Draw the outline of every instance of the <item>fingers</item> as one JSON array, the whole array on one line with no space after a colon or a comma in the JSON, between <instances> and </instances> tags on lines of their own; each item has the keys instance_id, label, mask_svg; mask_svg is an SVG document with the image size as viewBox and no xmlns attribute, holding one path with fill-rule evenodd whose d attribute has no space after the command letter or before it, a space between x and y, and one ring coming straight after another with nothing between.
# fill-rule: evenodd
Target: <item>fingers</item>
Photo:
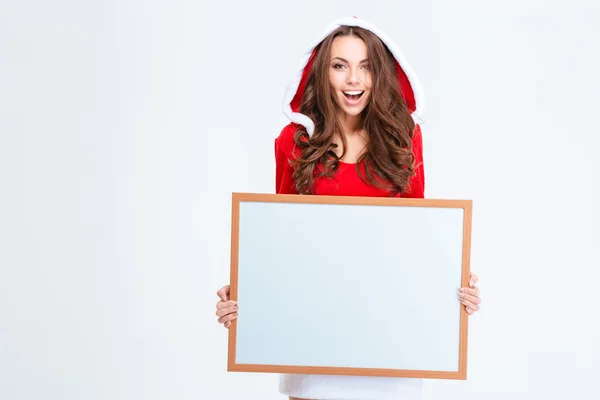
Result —
<instances>
[{"instance_id":1,"label":"fingers","mask_svg":"<svg viewBox=\"0 0 600 400\"><path fill-rule=\"evenodd\" d=\"M463 287L465 288L460 288L460 292L469 295L473 296L478 297L480 293L478 288L477 287L469 288Z\"/></svg>"},{"instance_id":2,"label":"fingers","mask_svg":"<svg viewBox=\"0 0 600 400\"><path fill-rule=\"evenodd\" d=\"M480 309L480 306L469 301L468 300L460 299L461 304L463 304L466 308L467 312L469 312L469 314L472 314L468 311L477 311Z\"/></svg>"},{"instance_id":3,"label":"fingers","mask_svg":"<svg viewBox=\"0 0 600 400\"><path fill-rule=\"evenodd\" d=\"M226 285L217 291L217 295L222 301L226 301L229 300L230 292L230 285Z\"/></svg>"},{"instance_id":4,"label":"fingers","mask_svg":"<svg viewBox=\"0 0 600 400\"><path fill-rule=\"evenodd\" d=\"M227 329L230 326L231 322L237 318L238 318L238 313L236 312L231 314L230 314L220 317L218 320L219 323L223 323Z\"/></svg>"},{"instance_id":5,"label":"fingers","mask_svg":"<svg viewBox=\"0 0 600 400\"><path fill-rule=\"evenodd\" d=\"M217 310L216 309L216 314L218 318L218 322L224 324L224 327L228 329L231 325L231 321L235 320L238 316L238 307L237 302L229 300L225 302L219 301L216 306Z\"/></svg>"},{"instance_id":6,"label":"fingers","mask_svg":"<svg viewBox=\"0 0 600 400\"><path fill-rule=\"evenodd\" d=\"M481 300L477 297L464 293L459 293L459 297L461 304L463 304L466 308L467 312L470 314L475 311L478 311L480 308L479 304L481 303Z\"/></svg>"},{"instance_id":7,"label":"fingers","mask_svg":"<svg viewBox=\"0 0 600 400\"><path fill-rule=\"evenodd\" d=\"M479 290L475 287L471 288L460 288L459 293L459 297L460 301L465 307L468 314L471 315L476 311L480 309L481 300L479 297Z\"/></svg>"},{"instance_id":8,"label":"fingers","mask_svg":"<svg viewBox=\"0 0 600 400\"><path fill-rule=\"evenodd\" d=\"M238 305L237 301L231 300L227 300L229 301L220 301L216 303L216 308L219 309L224 308L233 307Z\"/></svg>"},{"instance_id":9,"label":"fingers","mask_svg":"<svg viewBox=\"0 0 600 400\"><path fill-rule=\"evenodd\" d=\"M474 287L478 280L478 276L476 274L472 273L471 272L470 282L469 280L469 285L470 287Z\"/></svg>"},{"instance_id":10,"label":"fingers","mask_svg":"<svg viewBox=\"0 0 600 400\"><path fill-rule=\"evenodd\" d=\"M218 322L223 324L226 329L230 328L232 321L238 317L238 306L237 301L230 300L230 285L225 285L217 291L217 295L220 300L216 304L216 314L218 318Z\"/></svg>"},{"instance_id":11,"label":"fingers","mask_svg":"<svg viewBox=\"0 0 600 400\"><path fill-rule=\"evenodd\" d=\"M236 312L237 312L238 308L238 304L227 304L232 302L228 302L226 303L217 303L217 307L216 314L219 317Z\"/></svg>"},{"instance_id":12,"label":"fingers","mask_svg":"<svg viewBox=\"0 0 600 400\"><path fill-rule=\"evenodd\" d=\"M466 292L461 292L459 294L459 298L462 300L464 300L468 301L473 304L477 305L481 303L481 299L477 296Z\"/></svg>"},{"instance_id":13,"label":"fingers","mask_svg":"<svg viewBox=\"0 0 600 400\"><path fill-rule=\"evenodd\" d=\"M469 287L461 288L459 294L460 302L465 306L466 312L470 315L479 310L480 308L481 299L479 297L479 289L475 286L478 281L478 276L474 273L470 272L470 278L468 283Z\"/></svg>"}]
</instances>

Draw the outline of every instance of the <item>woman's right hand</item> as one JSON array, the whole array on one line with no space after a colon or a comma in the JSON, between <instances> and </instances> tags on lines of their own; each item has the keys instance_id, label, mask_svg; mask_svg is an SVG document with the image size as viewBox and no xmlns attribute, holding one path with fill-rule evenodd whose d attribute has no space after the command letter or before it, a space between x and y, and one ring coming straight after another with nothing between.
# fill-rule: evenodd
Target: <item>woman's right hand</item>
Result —
<instances>
[{"instance_id":1,"label":"woman's right hand","mask_svg":"<svg viewBox=\"0 0 600 400\"><path fill-rule=\"evenodd\" d=\"M217 291L217 295L220 299L216 306L216 314L218 318L218 322L224 324L224 327L228 329L231 325L231 321L235 320L238 316L238 308L237 301L230 300L230 285L226 285Z\"/></svg>"}]
</instances>

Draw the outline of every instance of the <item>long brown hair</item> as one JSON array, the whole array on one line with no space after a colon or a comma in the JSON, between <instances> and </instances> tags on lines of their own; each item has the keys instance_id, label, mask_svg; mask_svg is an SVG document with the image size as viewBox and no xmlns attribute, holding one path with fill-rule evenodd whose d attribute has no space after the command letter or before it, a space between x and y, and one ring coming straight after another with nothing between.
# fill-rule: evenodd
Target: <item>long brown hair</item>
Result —
<instances>
[{"instance_id":1,"label":"long brown hair","mask_svg":"<svg viewBox=\"0 0 600 400\"><path fill-rule=\"evenodd\" d=\"M296 183L296 188L299 194L312 194L314 180L320 177L330 177L339 168L339 158L333 150L338 146L333 141L336 132L342 139L342 156L345 151L347 143L336 113L336 107L330 87L328 70L330 62L331 47L334 39L340 36L354 36L364 41L366 45L372 79L371 98L362 113L362 127L367 131L368 137L367 151L362 154L357 161L356 166L359 175L364 182L391 192L391 196L404 192L415 169L412 147L412 139L415 125L401 92L393 55L381 40L374 33L359 27L341 26L322 41L315 55L300 106L300 112L312 119L315 125L314 133L310 137L305 128L300 125L295 134L295 142L301 151L298 158L291 161L294 168L293 178ZM365 175L363 175L360 167L363 162Z\"/></svg>"}]
</instances>

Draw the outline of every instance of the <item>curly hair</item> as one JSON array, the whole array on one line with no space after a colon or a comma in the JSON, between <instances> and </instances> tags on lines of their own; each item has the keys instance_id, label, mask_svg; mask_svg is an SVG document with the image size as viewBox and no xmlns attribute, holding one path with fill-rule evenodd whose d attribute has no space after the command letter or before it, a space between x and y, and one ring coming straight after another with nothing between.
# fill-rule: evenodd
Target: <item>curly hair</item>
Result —
<instances>
[{"instance_id":1,"label":"curly hair","mask_svg":"<svg viewBox=\"0 0 600 400\"><path fill-rule=\"evenodd\" d=\"M372 78L371 98L362 113L362 126L368 134L367 150L359 157L356 164L357 172L363 181L376 187L389 191L391 196L404 192L408 186L410 178L415 174L414 155L412 149L412 141L415 125L401 90L393 55L381 40L374 33L359 27L341 26L321 42L315 54L313 66L309 74L299 111L311 118L316 126L311 137L301 124L295 133L294 140L300 151L299 157L291 162L294 168L293 176L298 194L312 194L314 181L321 177L331 177L338 169L340 159L333 150L338 146L333 142L336 132L342 139L342 157L345 151L347 144L341 125L337 118L335 102L330 85L328 72L332 42L339 36L353 36L363 40L366 44ZM360 167L364 163L364 174Z\"/></svg>"}]
</instances>

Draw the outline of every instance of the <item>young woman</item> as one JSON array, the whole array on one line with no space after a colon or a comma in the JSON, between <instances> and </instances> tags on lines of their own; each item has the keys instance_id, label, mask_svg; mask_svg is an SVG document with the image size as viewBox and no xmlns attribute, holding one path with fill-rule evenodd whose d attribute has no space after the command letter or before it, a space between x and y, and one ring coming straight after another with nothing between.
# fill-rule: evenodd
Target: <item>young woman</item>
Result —
<instances>
[{"instance_id":1,"label":"young woman","mask_svg":"<svg viewBox=\"0 0 600 400\"><path fill-rule=\"evenodd\" d=\"M276 192L303 195L386 196L423 198L425 187L421 130L412 117L422 104L420 87L414 73L398 49L389 38L372 25L355 17L334 22L326 30L326 35L306 54L296 78L289 85L286 93L284 112L292 122L284 128L275 140L276 176ZM421 379L416 379L288 374L281 376L279 391L293 399L372 399L421 400ZM220 301L216 304L218 321L228 328L238 315L237 304L229 299L229 284L217 291ZM469 315L478 310L480 302L479 291L475 285L477 277L472 273L469 287L461 289L460 298Z\"/></svg>"}]
</instances>

